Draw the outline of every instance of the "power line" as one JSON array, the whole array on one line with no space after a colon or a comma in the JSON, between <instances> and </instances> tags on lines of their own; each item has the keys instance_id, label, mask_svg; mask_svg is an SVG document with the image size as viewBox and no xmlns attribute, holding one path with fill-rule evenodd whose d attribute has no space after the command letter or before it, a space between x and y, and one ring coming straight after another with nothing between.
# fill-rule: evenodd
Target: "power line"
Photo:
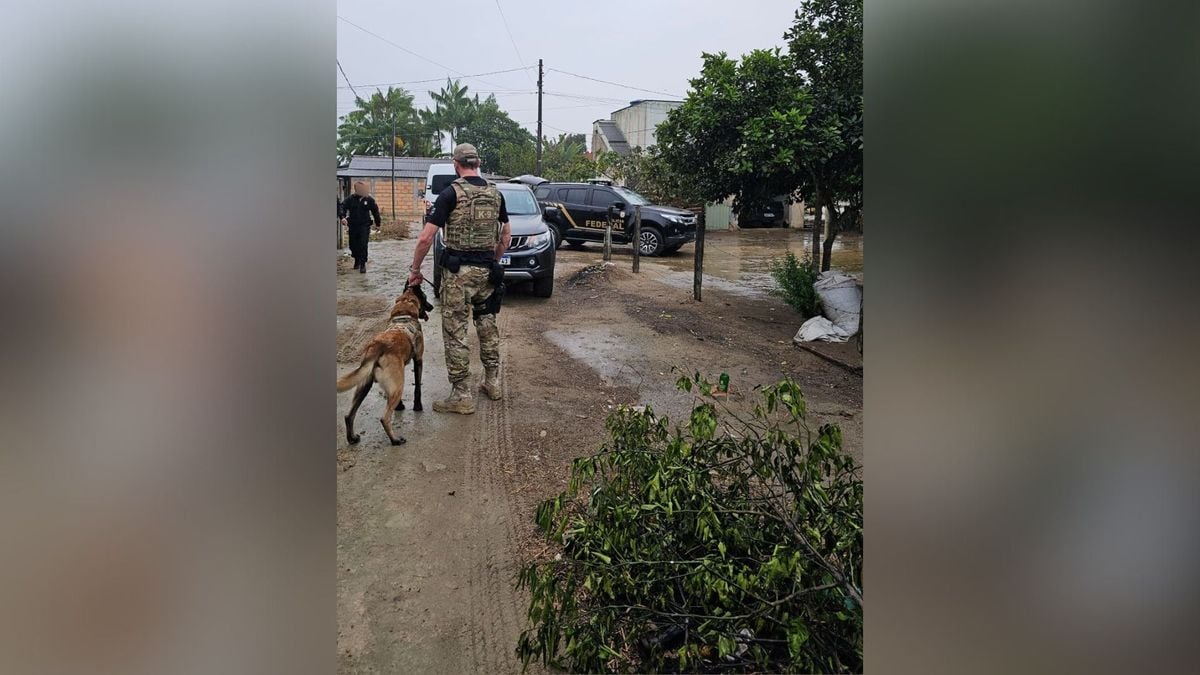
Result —
<instances>
[{"instance_id":1,"label":"power line","mask_svg":"<svg viewBox=\"0 0 1200 675\"><path fill-rule=\"evenodd\" d=\"M419 84L444 81L446 77L417 80L380 83L359 86L379 87L386 86L395 86L409 84ZM458 76L463 79L472 79L492 75L532 69L535 66L524 66L517 68L513 68L477 74L467 75ZM339 86L338 90L347 88Z\"/></svg>"},{"instance_id":2,"label":"power line","mask_svg":"<svg viewBox=\"0 0 1200 675\"><path fill-rule=\"evenodd\" d=\"M620 104L627 103L626 99L604 97L574 94L563 92L555 92L545 91L546 95L570 99L592 101L611 104Z\"/></svg>"},{"instance_id":3,"label":"power line","mask_svg":"<svg viewBox=\"0 0 1200 675\"><path fill-rule=\"evenodd\" d=\"M396 43L382 36L354 23L337 14L338 19L357 29L399 49L409 54L441 68L449 72L464 76L462 72L428 58ZM492 83L482 80L480 80L493 86L499 86Z\"/></svg>"},{"instance_id":4,"label":"power line","mask_svg":"<svg viewBox=\"0 0 1200 675\"><path fill-rule=\"evenodd\" d=\"M499 0L494 0L511 43L518 58L518 62L525 66L524 61L514 38ZM531 84L533 84L532 77L526 72L527 79L529 79Z\"/></svg>"},{"instance_id":5,"label":"power line","mask_svg":"<svg viewBox=\"0 0 1200 675\"><path fill-rule=\"evenodd\" d=\"M681 99L685 97L677 94L655 90L651 90L624 84L609 81L569 72L552 68L546 68L549 70L575 77L620 87L633 90L670 96Z\"/></svg>"},{"instance_id":6,"label":"power line","mask_svg":"<svg viewBox=\"0 0 1200 675\"><path fill-rule=\"evenodd\" d=\"M481 89L469 89L468 93L481 94L522 95L533 94L537 92L533 90L509 89L491 89L487 90ZM408 92L408 95L413 98L431 99L429 92L418 91L416 92ZM359 85L365 88L370 88L379 91L383 91L379 85ZM345 92L344 88L339 90L339 93Z\"/></svg>"},{"instance_id":7,"label":"power line","mask_svg":"<svg viewBox=\"0 0 1200 675\"><path fill-rule=\"evenodd\" d=\"M547 111L587 108L605 106L609 105L606 103L589 103L579 105L548 107L543 109ZM508 113L521 112L531 112L536 110L536 108L520 108L516 109L509 109L504 112Z\"/></svg>"},{"instance_id":8,"label":"power line","mask_svg":"<svg viewBox=\"0 0 1200 675\"><path fill-rule=\"evenodd\" d=\"M340 59L335 58L339 71L341 72L351 91L355 95L356 101L359 97L350 82L344 70L340 64Z\"/></svg>"}]
</instances>

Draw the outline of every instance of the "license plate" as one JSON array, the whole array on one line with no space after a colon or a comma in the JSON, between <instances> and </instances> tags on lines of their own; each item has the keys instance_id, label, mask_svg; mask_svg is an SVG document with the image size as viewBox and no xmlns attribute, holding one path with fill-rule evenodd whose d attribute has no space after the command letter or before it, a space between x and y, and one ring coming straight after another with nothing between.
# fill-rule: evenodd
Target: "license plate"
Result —
<instances>
[{"instance_id":1,"label":"license plate","mask_svg":"<svg viewBox=\"0 0 1200 675\"><path fill-rule=\"evenodd\" d=\"M511 260L510 256L502 256L500 260L500 264L504 266L506 266L510 265L511 261Z\"/></svg>"}]
</instances>

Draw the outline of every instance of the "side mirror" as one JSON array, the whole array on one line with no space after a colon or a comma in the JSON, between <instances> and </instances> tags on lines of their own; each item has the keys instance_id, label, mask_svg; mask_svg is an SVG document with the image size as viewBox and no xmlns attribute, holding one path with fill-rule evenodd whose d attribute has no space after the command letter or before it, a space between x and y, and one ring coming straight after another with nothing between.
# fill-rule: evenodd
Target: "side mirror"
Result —
<instances>
[{"instance_id":1,"label":"side mirror","mask_svg":"<svg viewBox=\"0 0 1200 675\"><path fill-rule=\"evenodd\" d=\"M620 201L614 201L612 204L613 209L619 211L624 210L625 206L626 206L624 202Z\"/></svg>"},{"instance_id":2,"label":"side mirror","mask_svg":"<svg viewBox=\"0 0 1200 675\"><path fill-rule=\"evenodd\" d=\"M557 207L551 206L547 206L543 207L543 217L550 218L554 218L558 217L559 213Z\"/></svg>"}]
</instances>

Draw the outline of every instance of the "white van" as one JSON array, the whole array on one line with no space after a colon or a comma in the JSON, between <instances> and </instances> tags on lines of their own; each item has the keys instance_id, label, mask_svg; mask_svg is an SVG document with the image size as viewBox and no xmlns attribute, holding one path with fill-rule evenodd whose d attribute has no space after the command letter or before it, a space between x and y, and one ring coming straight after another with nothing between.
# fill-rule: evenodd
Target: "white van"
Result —
<instances>
[{"instance_id":1,"label":"white van","mask_svg":"<svg viewBox=\"0 0 1200 675\"><path fill-rule=\"evenodd\" d=\"M452 162L430 164L425 183L426 188L423 197L427 216L430 213L438 194L452 183L457 176Z\"/></svg>"}]
</instances>

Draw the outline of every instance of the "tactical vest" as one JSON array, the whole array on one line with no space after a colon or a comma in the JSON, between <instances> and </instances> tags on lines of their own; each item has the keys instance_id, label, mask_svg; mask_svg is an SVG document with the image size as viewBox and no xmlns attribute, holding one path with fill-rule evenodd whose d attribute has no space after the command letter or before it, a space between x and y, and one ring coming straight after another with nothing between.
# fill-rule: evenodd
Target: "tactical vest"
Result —
<instances>
[{"instance_id":1,"label":"tactical vest","mask_svg":"<svg viewBox=\"0 0 1200 675\"><path fill-rule=\"evenodd\" d=\"M444 240L447 248L462 251L493 251L499 243L499 225L498 221L501 199L498 189L491 185L481 186L474 185L462 178L458 178L451 184L456 193L456 205L449 215L444 231Z\"/></svg>"}]
</instances>

